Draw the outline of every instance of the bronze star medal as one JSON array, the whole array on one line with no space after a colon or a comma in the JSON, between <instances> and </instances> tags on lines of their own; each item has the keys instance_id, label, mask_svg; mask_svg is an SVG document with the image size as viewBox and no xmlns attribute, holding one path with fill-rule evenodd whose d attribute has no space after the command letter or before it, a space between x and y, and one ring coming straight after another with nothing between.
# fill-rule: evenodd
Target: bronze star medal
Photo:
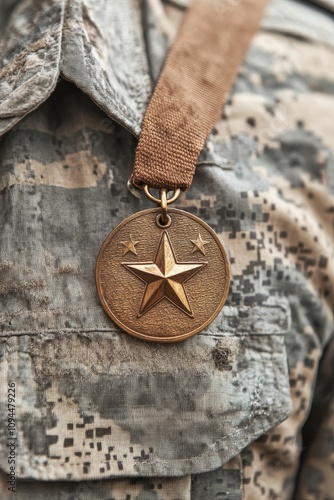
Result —
<instances>
[{"instance_id":1,"label":"bronze star medal","mask_svg":"<svg viewBox=\"0 0 334 500\"><path fill-rule=\"evenodd\" d=\"M149 209L131 216L116 227L107 238L100 251L97 264L96 274L97 288L101 302L107 314L125 332L144 340L163 342L174 342L186 339L201 331L212 322L222 308L227 296L229 284L229 265L225 251L219 238L207 224L189 213L175 209L168 209L168 224L160 224L160 209Z\"/></svg>"}]
</instances>

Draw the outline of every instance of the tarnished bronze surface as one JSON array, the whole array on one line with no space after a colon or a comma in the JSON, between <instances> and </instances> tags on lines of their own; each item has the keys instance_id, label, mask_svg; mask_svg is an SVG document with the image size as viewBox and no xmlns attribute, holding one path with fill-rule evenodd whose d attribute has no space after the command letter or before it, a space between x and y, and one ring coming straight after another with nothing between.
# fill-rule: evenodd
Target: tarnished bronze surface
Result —
<instances>
[{"instance_id":1,"label":"tarnished bronze surface","mask_svg":"<svg viewBox=\"0 0 334 500\"><path fill-rule=\"evenodd\" d=\"M163 227L157 224L157 218L162 212L158 209L151 209L137 213L123 221L112 231L103 244L98 257L96 272L96 280L99 297L106 312L115 323L127 333L145 340L161 342L175 342L183 340L199 332L212 322L222 308L227 296L229 285L229 265L225 251L218 237L208 225L193 215L177 209L170 209L168 213L171 219L170 225Z\"/></svg>"}]
</instances>

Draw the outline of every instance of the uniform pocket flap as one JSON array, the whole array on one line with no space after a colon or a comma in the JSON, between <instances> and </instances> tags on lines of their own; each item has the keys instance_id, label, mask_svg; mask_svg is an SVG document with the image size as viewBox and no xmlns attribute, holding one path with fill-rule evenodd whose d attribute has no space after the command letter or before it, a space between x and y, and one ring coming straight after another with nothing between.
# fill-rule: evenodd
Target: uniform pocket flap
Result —
<instances>
[{"instance_id":1,"label":"uniform pocket flap","mask_svg":"<svg viewBox=\"0 0 334 500\"><path fill-rule=\"evenodd\" d=\"M258 307L226 308L214 327L182 343L171 345L162 345L143 342L120 332L57 332L38 335L16 335L2 341L2 383L1 467L9 473L7 442L9 438L8 416L9 388L15 386L15 440L18 477L25 478L74 480L123 476L173 476L204 472L219 467L264 432L287 417L290 410L290 398L283 333L287 330L289 313L284 299Z\"/></svg>"}]
</instances>

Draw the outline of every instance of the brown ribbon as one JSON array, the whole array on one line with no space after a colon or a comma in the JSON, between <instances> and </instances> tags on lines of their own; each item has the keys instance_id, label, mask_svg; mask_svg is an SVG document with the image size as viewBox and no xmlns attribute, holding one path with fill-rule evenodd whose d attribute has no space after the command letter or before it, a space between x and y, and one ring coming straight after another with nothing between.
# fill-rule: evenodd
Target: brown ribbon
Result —
<instances>
[{"instance_id":1,"label":"brown ribbon","mask_svg":"<svg viewBox=\"0 0 334 500\"><path fill-rule=\"evenodd\" d=\"M161 74L143 120L143 125L136 152L132 181L138 185L147 185L153 188L165 188L172 191L178 188L185 190L190 186L195 170L198 157L210 132L219 118L221 110L245 56L252 38L257 31L267 0L195 0L186 15L179 34L168 55Z\"/></svg>"}]
</instances>

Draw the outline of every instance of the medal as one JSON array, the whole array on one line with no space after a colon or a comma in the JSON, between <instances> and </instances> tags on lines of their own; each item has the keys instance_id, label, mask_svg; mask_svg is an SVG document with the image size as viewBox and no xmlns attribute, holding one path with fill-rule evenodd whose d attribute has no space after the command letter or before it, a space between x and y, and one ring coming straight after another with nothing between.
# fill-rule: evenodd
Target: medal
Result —
<instances>
[{"instance_id":1,"label":"medal","mask_svg":"<svg viewBox=\"0 0 334 500\"><path fill-rule=\"evenodd\" d=\"M131 181L134 186L143 189L147 197L159 207L134 214L118 225L105 240L98 257L96 272L96 284L101 303L108 316L124 331L143 340L162 342L175 342L187 339L201 331L214 320L223 306L228 294L230 276L228 259L222 244L211 228L198 218L186 212L167 208L178 196L181 190L185 190L190 186L195 170L198 157L211 130L214 126L253 36L259 24L267 0L258 0L258 8L254 9L253 0L245 0L239 5L227 9L221 16L203 0L194 0L186 15L179 34L170 51L144 117L136 153ZM160 197L155 198L149 188L159 189Z\"/></svg>"},{"instance_id":2,"label":"medal","mask_svg":"<svg viewBox=\"0 0 334 500\"><path fill-rule=\"evenodd\" d=\"M107 314L122 330L144 340L163 342L175 342L183 340L194 335L210 324L220 311L227 297L229 286L229 263L223 246L216 234L208 225L193 215L178 209L165 210L165 224L162 208L142 211L129 217L118 225L106 239L99 253L96 272L97 288L100 300Z\"/></svg>"}]
</instances>

